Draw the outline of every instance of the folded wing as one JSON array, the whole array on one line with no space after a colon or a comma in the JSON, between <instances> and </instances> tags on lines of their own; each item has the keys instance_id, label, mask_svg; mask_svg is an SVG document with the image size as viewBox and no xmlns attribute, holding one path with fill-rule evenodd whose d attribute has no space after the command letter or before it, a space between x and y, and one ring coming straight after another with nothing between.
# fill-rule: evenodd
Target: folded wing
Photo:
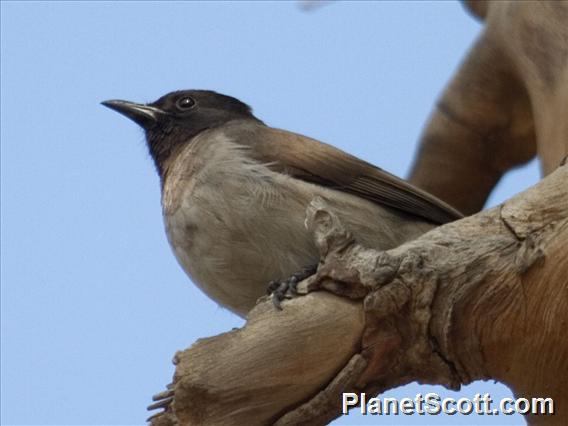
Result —
<instances>
[{"instance_id":1,"label":"folded wing","mask_svg":"<svg viewBox=\"0 0 568 426\"><path fill-rule=\"evenodd\" d=\"M296 178L326 186L338 190L354 194L374 202L420 217L437 224L443 224L464 217L461 213L432 195L381 169L329 145L307 137L286 131L260 125L246 139L253 147L254 156L260 161L268 163L273 169L290 174Z\"/></svg>"}]
</instances>

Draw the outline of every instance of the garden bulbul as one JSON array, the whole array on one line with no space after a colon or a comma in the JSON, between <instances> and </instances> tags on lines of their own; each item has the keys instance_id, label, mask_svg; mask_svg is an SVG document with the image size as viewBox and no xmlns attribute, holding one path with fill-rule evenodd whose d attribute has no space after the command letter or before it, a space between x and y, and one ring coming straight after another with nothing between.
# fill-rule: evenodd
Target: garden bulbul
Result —
<instances>
[{"instance_id":1,"label":"garden bulbul","mask_svg":"<svg viewBox=\"0 0 568 426\"><path fill-rule=\"evenodd\" d=\"M167 236L179 263L190 277L204 292L221 305L242 316L246 315L265 292L268 282L283 280L318 263L319 255L312 236L305 227L306 207L315 196L322 197L339 216L361 245L383 250L395 247L422 234L436 226L462 217L460 213L435 197L368 163L322 142L294 133L269 127L253 115L250 107L235 98L204 90L173 91L149 105L111 99L102 103L137 122L145 131L147 144L161 180L163 214Z\"/></svg>"}]
</instances>

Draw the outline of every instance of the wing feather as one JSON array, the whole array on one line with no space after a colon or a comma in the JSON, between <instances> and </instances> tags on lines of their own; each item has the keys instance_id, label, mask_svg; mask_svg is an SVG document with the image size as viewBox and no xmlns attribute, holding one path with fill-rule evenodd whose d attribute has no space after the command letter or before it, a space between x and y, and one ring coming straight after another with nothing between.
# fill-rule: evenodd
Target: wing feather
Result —
<instances>
[{"instance_id":1,"label":"wing feather","mask_svg":"<svg viewBox=\"0 0 568 426\"><path fill-rule=\"evenodd\" d=\"M238 141L246 140L257 160L267 163L275 170L287 173L297 178L354 194L369 200L422 218L438 224L450 222L463 217L461 213L436 197L381 169L332 146L304 136L258 124L253 130L245 130L247 135L239 135Z\"/></svg>"}]
</instances>

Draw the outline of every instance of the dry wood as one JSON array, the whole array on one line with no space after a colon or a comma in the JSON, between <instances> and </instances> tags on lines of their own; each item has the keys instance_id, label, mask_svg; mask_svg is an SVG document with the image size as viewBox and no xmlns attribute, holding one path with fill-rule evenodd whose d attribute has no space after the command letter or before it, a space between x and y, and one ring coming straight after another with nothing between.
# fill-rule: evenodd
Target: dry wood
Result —
<instances>
[{"instance_id":1,"label":"dry wood","mask_svg":"<svg viewBox=\"0 0 568 426\"><path fill-rule=\"evenodd\" d=\"M319 198L313 201L307 213L307 224L312 229L323 258L316 275L301 283L300 290L310 294L285 302L283 311L276 311L268 301L261 302L251 313L244 328L199 341L188 350L178 353L174 387L174 399L165 415L155 417L154 425L173 424L174 418L181 424L270 424L282 417L277 424L324 424L338 415L342 391L363 391L373 393L414 381L443 385L455 389L476 379L497 379L511 386L517 396L554 397L558 415L534 417L532 423L566 424L568 377L568 346L565 332L568 316L568 166L563 166L536 185L498 207L435 229L418 239L386 252L367 249L356 244L337 216ZM320 290L325 289L344 296L340 298Z\"/></svg>"}]
</instances>

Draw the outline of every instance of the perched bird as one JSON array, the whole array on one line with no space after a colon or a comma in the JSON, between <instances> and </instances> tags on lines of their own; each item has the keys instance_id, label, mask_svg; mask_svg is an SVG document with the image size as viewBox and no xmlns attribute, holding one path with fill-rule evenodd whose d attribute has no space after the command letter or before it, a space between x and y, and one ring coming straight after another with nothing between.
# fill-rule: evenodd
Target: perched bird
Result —
<instances>
[{"instance_id":1,"label":"perched bird","mask_svg":"<svg viewBox=\"0 0 568 426\"><path fill-rule=\"evenodd\" d=\"M147 144L161 180L163 214L168 239L179 262L190 277L204 292L221 305L242 316L246 315L266 289L269 282L284 280L301 270L308 271L319 262L319 255L313 239L304 226L306 207L315 196L321 196L341 218L360 243L373 248L388 249L415 238L437 225L460 218L461 214L435 197L372 165L329 145L301 135L269 127L253 115L250 107L235 98L204 90L174 91L147 105L118 100L104 101L104 105L132 119L145 129Z\"/></svg>"}]
</instances>

